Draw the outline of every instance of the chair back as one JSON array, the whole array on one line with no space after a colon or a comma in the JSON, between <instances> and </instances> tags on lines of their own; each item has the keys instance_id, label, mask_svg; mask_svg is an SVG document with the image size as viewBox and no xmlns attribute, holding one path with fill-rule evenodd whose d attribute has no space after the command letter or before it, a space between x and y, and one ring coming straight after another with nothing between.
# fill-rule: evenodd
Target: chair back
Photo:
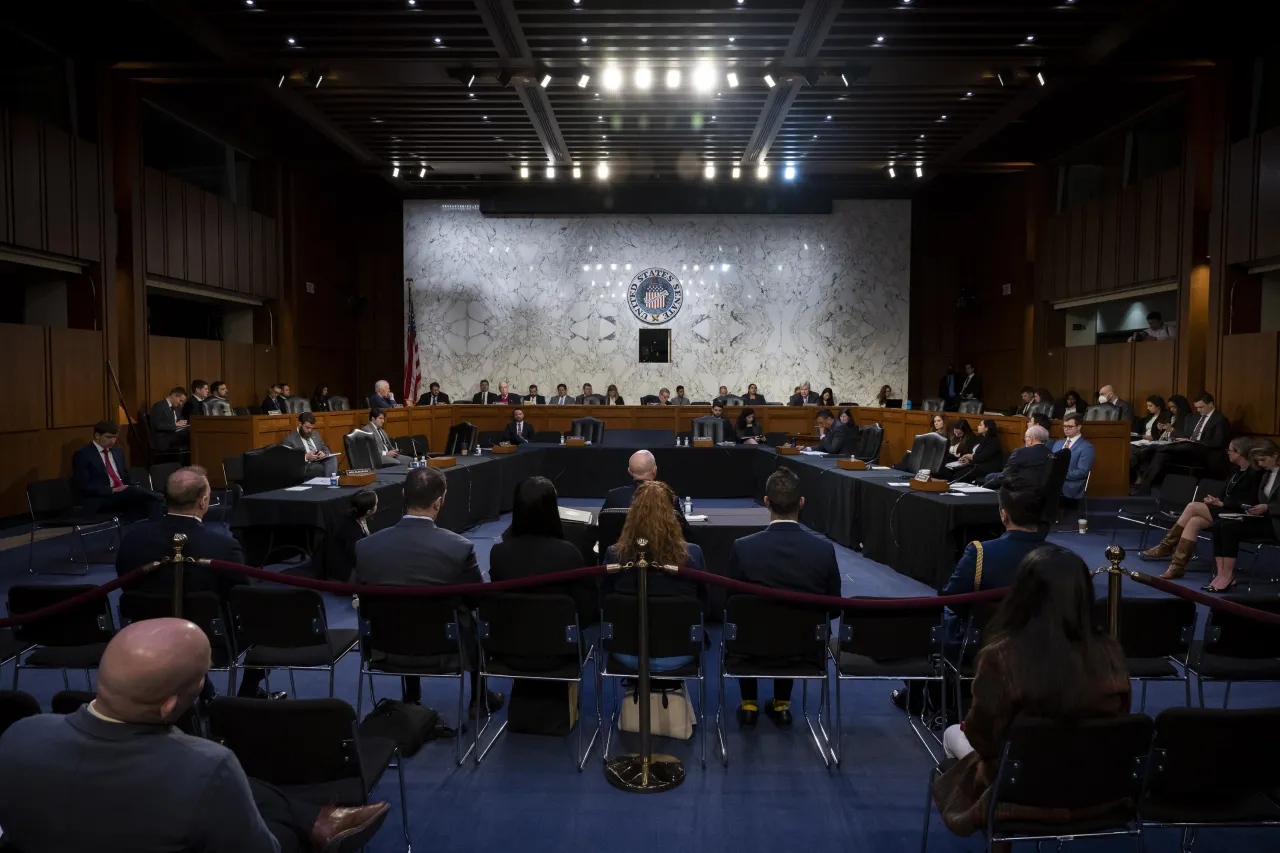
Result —
<instances>
[{"instance_id":1,"label":"chair back","mask_svg":"<svg viewBox=\"0 0 1280 853\"><path fill-rule=\"evenodd\" d=\"M457 655L459 651L458 614L452 601L440 598L404 598L365 595L360 601L361 654L367 659L375 652L410 656Z\"/></svg>"},{"instance_id":2,"label":"chair back","mask_svg":"<svg viewBox=\"0 0 1280 853\"><path fill-rule=\"evenodd\" d=\"M1052 525L1056 520L1062 497L1062 492L1070 466L1071 458L1070 450L1064 448L1052 454L1049 460L1049 464L1045 466L1042 492L1043 498L1043 505L1041 523Z\"/></svg>"},{"instance_id":3,"label":"chair back","mask_svg":"<svg viewBox=\"0 0 1280 853\"><path fill-rule=\"evenodd\" d=\"M1280 791L1280 741L1275 735L1280 726L1280 708L1238 710L1176 707L1165 710L1155 719L1155 739L1149 786L1150 793L1164 800L1202 806L1207 803L1239 803L1252 793Z\"/></svg>"},{"instance_id":4,"label":"chair back","mask_svg":"<svg viewBox=\"0 0 1280 853\"><path fill-rule=\"evenodd\" d=\"M214 666L220 668L229 665L233 651L221 601L214 592L190 592L184 595L182 617L199 627L207 636L214 654ZM126 589L119 600L118 609L122 628L134 622L158 618L168 618L173 616L173 595L152 593Z\"/></svg>"},{"instance_id":5,"label":"chair back","mask_svg":"<svg viewBox=\"0 0 1280 853\"><path fill-rule=\"evenodd\" d=\"M1015 804L1026 807L1075 810L1084 810L1127 799L1133 800L1135 813L1152 739L1154 723L1148 716L1137 714L1065 723L1021 716L1008 729L991 811L997 814L998 804ZM1117 818L1117 826L1123 825L1132 815Z\"/></svg>"},{"instance_id":6,"label":"chair back","mask_svg":"<svg viewBox=\"0 0 1280 853\"><path fill-rule=\"evenodd\" d=\"M607 508L599 511L597 518L599 553L604 554L608 548L616 544L620 536L628 514L629 508Z\"/></svg>"},{"instance_id":7,"label":"chair back","mask_svg":"<svg viewBox=\"0 0 1280 853\"><path fill-rule=\"evenodd\" d=\"M403 456L416 457L415 446L411 437L408 436L392 437L393 443Z\"/></svg>"},{"instance_id":8,"label":"chair back","mask_svg":"<svg viewBox=\"0 0 1280 853\"><path fill-rule=\"evenodd\" d=\"M765 442L771 446L780 446L787 441L788 433L784 431L769 431L764 433Z\"/></svg>"},{"instance_id":9,"label":"chair back","mask_svg":"<svg viewBox=\"0 0 1280 853\"><path fill-rule=\"evenodd\" d=\"M40 703L32 696L22 691L0 690L0 736L13 724L24 718L37 715L41 713Z\"/></svg>"},{"instance_id":10,"label":"chair back","mask_svg":"<svg viewBox=\"0 0 1280 853\"><path fill-rule=\"evenodd\" d=\"M60 715L68 715L73 713L96 698L96 692L68 689L57 692L51 699L51 712ZM190 709L184 714L184 718L191 713Z\"/></svg>"},{"instance_id":11,"label":"chair back","mask_svg":"<svg viewBox=\"0 0 1280 853\"><path fill-rule=\"evenodd\" d=\"M825 658L830 630L827 611L752 595L735 594L728 598L725 608L724 625L726 654L751 658L772 658L803 659L821 665Z\"/></svg>"},{"instance_id":12,"label":"chair back","mask_svg":"<svg viewBox=\"0 0 1280 853\"><path fill-rule=\"evenodd\" d=\"M205 401L205 409L208 415L213 416L232 416L234 412L233 408L228 401L221 399L210 399Z\"/></svg>"},{"instance_id":13,"label":"chair back","mask_svg":"<svg viewBox=\"0 0 1280 853\"><path fill-rule=\"evenodd\" d=\"M922 609L900 610L877 610L847 609L842 613L840 631L840 650L845 653L864 656L877 661L894 661L927 658L941 651L941 626L943 606Z\"/></svg>"},{"instance_id":14,"label":"chair back","mask_svg":"<svg viewBox=\"0 0 1280 853\"><path fill-rule=\"evenodd\" d=\"M274 700L218 696L207 706L211 736L234 753L247 776L278 786L310 785L362 777L355 730L356 716L353 708L344 701L336 699Z\"/></svg>"},{"instance_id":15,"label":"chair back","mask_svg":"<svg viewBox=\"0 0 1280 853\"><path fill-rule=\"evenodd\" d=\"M1201 498L1208 496L1212 496L1222 500L1225 494L1227 484L1226 480L1205 478L1200 480L1197 485L1197 495Z\"/></svg>"},{"instance_id":16,"label":"chair back","mask_svg":"<svg viewBox=\"0 0 1280 853\"><path fill-rule=\"evenodd\" d=\"M26 490L30 512L35 523L61 516L69 511L74 503L70 480L62 478L33 481L27 484Z\"/></svg>"},{"instance_id":17,"label":"chair back","mask_svg":"<svg viewBox=\"0 0 1280 853\"><path fill-rule=\"evenodd\" d=\"M346 411L350 410L350 402L348 398L344 396L333 395L328 398L329 411Z\"/></svg>"},{"instance_id":18,"label":"chair back","mask_svg":"<svg viewBox=\"0 0 1280 853\"><path fill-rule=\"evenodd\" d=\"M223 457L222 464L224 478L228 486L236 485L240 484L244 476L244 469L243 454L234 454L229 456Z\"/></svg>"},{"instance_id":19,"label":"chair back","mask_svg":"<svg viewBox=\"0 0 1280 853\"><path fill-rule=\"evenodd\" d=\"M57 647L79 647L109 642L115 631L108 598L104 597L83 603L66 611L14 628L14 637L21 643ZM7 613L14 615L40 610L95 589L93 585L15 585L8 590Z\"/></svg>"},{"instance_id":20,"label":"chair back","mask_svg":"<svg viewBox=\"0 0 1280 853\"><path fill-rule=\"evenodd\" d=\"M942 470L947 448L947 440L942 436L932 432L915 436L911 450L908 455L907 463L910 473L915 473L921 470L927 469L934 473Z\"/></svg>"},{"instance_id":21,"label":"chair back","mask_svg":"<svg viewBox=\"0 0 1280 853\"><path fill-rule=\"evenodd\" d=\"M430 451L429 440L427 436L422 434L416 434L409 437L412 441L415 456L427 455Z\"/></svg>"},{"instance_id":22,"label":"chair back","mask_svg":"<svg viewBox=\"0 0 1280 853\"><path fill-rule=\"evenodd\" d=\"M560 441L562 434L554 430L539 430L535 432L531 441L535 443L543 443L554 444Z\"/></svg>"},{"instance_id":23,"label":"chair back","mask_svg":"<svg viewBox=\"0 0 1280 853\"><path fill-rule=\"evenodd\" d=\"M299 648L321 645L327 642L327 622L323 599L317 591L306 589L240 585L230 589L229 603L242 645L278 648Z\"/></svg>"},{"instance_id":24,"label":"chair back","mask_svg":"<svg viewBox=\"0 0 1280 853\"><path fill-rule=\"evenodd\" d=\"M572 420L572 436L581 437L595 444L600 444L603 438L604 424L602 420L592 417L585 417Z\"/></svg>"},{"instance_id":25,"label":"chair back","mask_svg":"<svg viewBox=\"0 0 1280 853\"><path fill-rule=\"evenodd\" d=\"M310 412L311 408L310 399L296 395L286 398L286 408L289 413L297 414L303 412Z\"/></svg>"},{"instance_id":26,"label":"chair back","mask_svg":"<svg viewBox=\"0 0 1280 853\"><path fill-rule=\"evenodd\" d=\"M1109 404L1098 404L1089 406L1085 412L1085 421L1115 421L1120 419L1118 407Z\"/></svg>"},{"instance_id":27,"label":"chair back","mask_svg":"<svg viewBox=\"0 0 1280 853\"><path fill-rule=\"evenodd\" d=\"M967 400L960 402L958 409L959 413L966 414L979 414L983 413L983 401L979 400Z\"/></svg>"},{"instance_id":28,"label":"chair back","mask_svg":"<svg viewBox=\"0 0 1280 853\"><path fill-rule=\"evenodd\" d=\"M740 396L731 394L723 398L723 405L732 406L743 406L743 401Z\"/></svg>"},{"instance_id":29,"label":"chair back","mask_svg":"<svg viewBox=\"0 0 1280 853\"><path fill-rule=\"evenodd\" d=\"M1176 474L1170 473L1162 481L1159 500L1160 507L1180 514L1187 504L1194 502L1200 495L1198 482L1196 478L1185 474Z\"/></svg>"},{"instance_id":30,"label":"chair back","mask_svg":"<svg viewBox=\"0 0 1280 853\"><path fill-rule=\"evenodd\" d=\"M575 602L569 595L558 594L505 593L486 597L477 608L477 634L482 648L497 659L510 656L529 657L548 657L577 656L579 648L579 629Z\"/></svg>"},{"instance_id":31,"label":"chair back","mask_svg":"<svg viewBox=\"0 0 1280 853\"><path fill-rule=\"evenodd\" d=\"M660 403L660 398L656 395L645 395L640 398L640 405L652 405Z\"/></svg>"},{"instance_id":32,"label":"chair back","mask_svg":"<svg viewBox=\"0 0 1280 853\"><path fill-rule=\"evenodd\" d=\"M1046 401L1039 402L1031 404L1028 411L1029 414L1043 414L1052 418L1053 403Z\"/></svg>"},{"instance_id":33,"label":"chair back","mask_svg":"<svg viewBox=\"0 0 1280 853\"><path fill-rule=\"evenodd\" d=\"M265 447L251 450L243 454L243 477L241 484L245 494L252 494L290 487L301 483L305 476L305 451L276 444Z\"/></svg>"},{"instance_id":34,"label":"chair back","mask_svg":"<svg viewBox=\"0 0 1280 853\"><path fill-rule=\"evenodd\" d=\"M483 430L478 433L478 444L482 447L491 447L500 443L504 440L505 432L501 430Z\"/></svg>"},{"instance_id":35,"label":"chair back","mask_svg":"<svg viewBox=\"0 0 1280 853\"><path fill-rule=\"evenodd\" d=\"M1118 640L1127 659L1156 659L1171 657L1185 661L1194 636L1196 621L1196 608L1193 602L1174 598L1121 598L1120 621ZM1108 603L1104 598L1097 601L1094 607L1094 622L1100 627L1106 627L1108 618Z\"/></svg>"},{"instance_id":36,"label":"chair back","mask_svg":"<svg viewBox=\"0 0 1280 853\"><path fill-rule=\"evenodd\" d=\"M469 449L475 446L478 438L477 429L474 425L468 422L461 422L450 427L446 441L445 454L450 455L457 455L464 449Z\"/></svg>"},{"instance_id":37,"label":"chair back","mask_svg":"<svg viewBox=\"0 0 1280 853\"><path fill-rule=\"evenodd\" d=\"M152 420L149 412L141 412L139 416L137 423L143 432L148 448L153 451L161 451L167 449L159 444L158 438L152 427Z\"/></svg>"},{"instance_id":38,"label":"chair back","mask_svg":"<svg viewBox=\"0 0 1280 853\"><path fill-rule=\"evenodd\" d=\"M152 488L152 480L151 475L145 466L129 466L128 472L132 482L144 488Z\"/></svg>"},{"instance_id":39,"label":"chair back","mask_svg":"<svg viewBox=\"0 0 1280 853\"><path fill-rule=\"evenodd\" d=\"M940 398L927 398L922 401L922 410L927 411L942 411L944 407L944 401Z\"/></svg>"},{"instance_id":40,"label":"chair back","mask_svg":"<svg viewBox=\"0 0 1280 853\"><path fill-rule=\"evenodd\" d=\"M595 394L583 396L583 405L605 405L607 401L605 395Z\"/></svg>"},{"instance_id":41,"label":"chair back","mask_svg":"<svg viewBox=\"0 0 1280 853\"><path fill-rule=\"evenodd\" d=\"M175 462L169 462L152 465L149 471L149 477L152 489L162 494L165 492L168 480L172 475L182 467L181 463Z\"/></svg>"},{"instance_id":42,"label":"chair back","mask_svg":"<svg viewBox=\"0 0 1280 853\"><path fill-rule=\"evenodd\" d=\"M255 414L261 414L260 407L254 406L248 407L233 407L233 411L236 416L249 416Z\"/></svg>"},{"instance_id":43,"label":"chair back","mask_svg":"<svg viewBox=\"0 0 1280 853\"><path fill-rule=\"evenodd\" d=\"M877 422L861 428L861 433L857 457L863 461L878 462L880 455L884 437L883 427Z\"/></svg>"},{"instance_id":44,"label":"chair back","mask_svg":"<svg viewBox=\"0 0 1280 853\"><path fill-rule=\"evenodd\" d=\"M344 450L348 468L355 469L377 469L380 459L377 443L377 439L371 434L359 429L354 429L343 437Z\"/></svg>"},{"instance_id":45,"label":"chair back","mask_svg":"<svg viewBox=\"0 0 1280 853\"><path fill-rule=\"evenodd\" d=\"M692 433L695 438L711 438L714 443L718 444L724 440L723 420L710 416L704 416L692 420Z\"/></svg>"},{"instance_id":46,"label":"chair back","mask_svg":"<svg viewBox=\"0 0 1280 853\"><path fill-rule=\"evenodd\" d=\"M1223 610L1209 610L1205 627L1203 652L1220 656L1254 660L1280 658L1280 626L1258 621ZM1228 600L1274 614L1280 614L1280 602L1272 598L1259 598L1244 596L1229 596Z\"/></svg>"},{"instance_id":47,"label":"chair back","mask_svg":"<svg viewBox=\"0 0 1280 853\"><path fill-rule=\"evenodd\" d=\"M649 602L649 653L652 658L698 655L703 643L702 627L703 615L701 602L691 596L651 596ZM601 641L603 647L608 654L640 655L638 626L637 599L634 595L613 593L606 596L602 602Z\"/></svg>"}]
</instances>

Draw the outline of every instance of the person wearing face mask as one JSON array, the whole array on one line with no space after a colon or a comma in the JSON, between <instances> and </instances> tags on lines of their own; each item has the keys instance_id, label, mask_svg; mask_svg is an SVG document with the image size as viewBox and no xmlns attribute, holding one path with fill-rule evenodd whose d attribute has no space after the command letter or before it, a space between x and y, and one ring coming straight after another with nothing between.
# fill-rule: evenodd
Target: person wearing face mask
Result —
<instances>
[{"instance_id":1,"label":"person wearing face mask","mask_svg":"<svg viewBox=\"0 0 1280 853\"><path fill-rule=\"evenodd\" d=\"M1111 405L1117 407L1117 420L1131 422L1135 419L1132 405L1127 401L1119 397L1112 385L1106 385L1099 390L1098 405Z\"/></svg>"}]
</instances>

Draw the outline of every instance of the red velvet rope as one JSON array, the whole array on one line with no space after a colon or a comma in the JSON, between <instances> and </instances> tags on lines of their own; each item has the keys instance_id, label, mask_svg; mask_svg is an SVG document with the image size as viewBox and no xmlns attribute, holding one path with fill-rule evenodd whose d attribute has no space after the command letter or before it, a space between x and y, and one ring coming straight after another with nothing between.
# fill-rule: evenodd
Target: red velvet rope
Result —
<instances>
[{"instance_id":1,"label":"red velvet rope","mask_svg":"<svg viewBox=\"0 0 1280 853\"><path fill-rule=\"evenodd\" d=\"M7 617L0 618L0 629L14 627L53 616L106 596L117 589L132 583L139 579L146 573L143 568L138 568L107 583L86 591L73 597L40 609Z\"/></svg>"},{"instance_id":2,"label":"red velvet rope","mask_svg":"<svg viewBox=\"0 0 1280 853\"><path fill-rule=\"evenodd\" d=\"M256 578L261 580L341 595L417 597L465 597L486 594L516 591L546 585L570 582L595 577L606 573L606 567L601 565L502 581L436 586L361 585L293 576L213 559L209 564L214 570Z\"/></svg>"},{"instance_id":3,"label":"red velvet rope","mask_svg":"<svg viewBox=\"0 0 1280 853\"><path fill-rule=\"evenodd\" d=\"M1189 601L1205 605L1214 610L1219 610L1268 624L1280 625L1280 614L1261 610L1200 591L1187 588L1158 577L1136 572L1126 572L1126 576L1135 581Z\"/></svg>"},{"instance_id":4,"label":"red velvet rope","mask_svg":"<svg viewBox=\"0 0 1280 853\"><path fill-rule=\"evenodd\" d=\"M869 599L819 595L766 587L706 572L690 569L681 569L678 574L706 584L720 586L734 591L787 601L793 603L829 609L854 610L898 610L935 608L944 605L950 607L1000 600L1007 594L1007 588L999 588L955 595L926 597Z\"/></svg>"}]
</instances>

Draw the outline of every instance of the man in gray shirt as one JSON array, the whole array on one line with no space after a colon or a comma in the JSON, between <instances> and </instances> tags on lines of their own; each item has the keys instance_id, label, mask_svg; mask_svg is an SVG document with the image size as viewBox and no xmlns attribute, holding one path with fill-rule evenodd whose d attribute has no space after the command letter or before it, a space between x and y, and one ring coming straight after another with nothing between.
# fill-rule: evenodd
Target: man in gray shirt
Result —
<instances>
[{"instance_id":1,"label":"man in gray shirt","mask_svg":"<svg viewBox=\"0 0 1280 853\"><path fill-rule=\"evenodd\" d=\"M685 387L679 384L676 388L676 396L671 399L671 405L690 405L691 403L689 398L685 394Z\"/></svg>"},{"instance_id":2,"label":"man in gray shirt","mask_svg":"<svg viewBox=\"0 0 1280 853\"><path fill-rule=\"evenodd\" d=\"M248 778L232 752L213 741L186 735L170 725L189 709L202 689L210 662L210 645L203 631L186 620L167 618L141 621L127 626L114 637L101 658L97 698L69 716L39 715L17 721L0 740L0 821L6 843L27 853L59 853L91 850L100 853L158 853L181 850L215 853L292 853L309 850L331 853L357 850L372 838L390 810L385 802L357 808L312 805L293 798L269 784Z\"/></svg>"}]
</instances>

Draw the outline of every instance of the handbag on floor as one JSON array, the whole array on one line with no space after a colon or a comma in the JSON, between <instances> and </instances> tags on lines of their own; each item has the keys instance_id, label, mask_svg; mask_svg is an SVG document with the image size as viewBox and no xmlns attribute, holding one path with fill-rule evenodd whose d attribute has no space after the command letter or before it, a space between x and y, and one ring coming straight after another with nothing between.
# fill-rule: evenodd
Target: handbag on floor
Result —
<instances>
[{"instance_id":1,"label":"handbag on floor","mask_svg":"<svg viewBox=\"0 0 1280 853\"><path fill-rule=\"evenodd\" d=\"M426 742L440 738L452 738L457 736L455 730L443 724L441 717L434 709L415 704L385 698L380 700L358 726L361 736L386 738L394 741L404 756L414 755Z\"/></svg>"},{"instance_id":2,"label":"handbag on floor","mask_svg":"<svg viewBox=\"0 0 1280 853\"><path fill-rule=\"evenodd\" d=\"M521 733L563 736L569 734L577 721L578 703L578 687L577 683L516 679L512 687L508 708L508 731Z\"/></svg>"},{"instance_id":3,"label":"handbag on floor","mask_svg":"<svg viewBox=\"0 0 1280 853\"><path fill-rule=\"evenodd\" d=\"M650 689L650 728L653 735L689 740L692 736L695 717L691 701L683 684L670 690ZM636 689L630 688L624 693L619 720L619 731L639 733L639 701Z\"/></svg>"}]
</instances>

